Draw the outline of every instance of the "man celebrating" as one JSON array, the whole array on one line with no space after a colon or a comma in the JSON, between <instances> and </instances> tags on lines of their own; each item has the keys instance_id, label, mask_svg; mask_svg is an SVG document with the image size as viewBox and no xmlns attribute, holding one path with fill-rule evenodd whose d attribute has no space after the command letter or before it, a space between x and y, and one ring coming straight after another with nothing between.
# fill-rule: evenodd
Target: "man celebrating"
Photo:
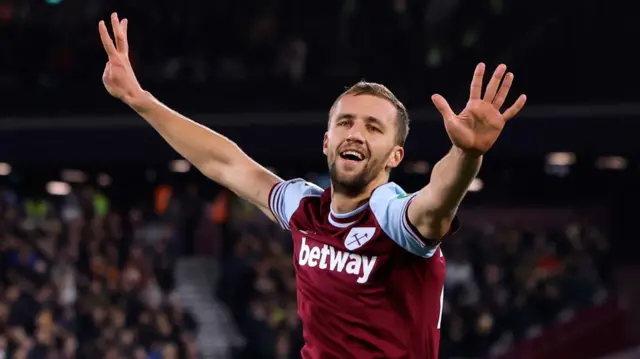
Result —
<instances>
[{"instance_id":1,"label":"man celebrating","mask_svg":"<svg viewBox=\"0 0 640 359\"><path fill-rule=\"evenodd\" d=\"M100 35L108 57L102 81L108 92L128 105L155 128L170 145L204 174L257 206L282 227L292 232L297 285L298 311L302 320L305 343L302 354L305 359L326 358L437 358L442 307L445 264L439 243L457 229L456 211L470 184L479 171L483 156L493 145L507 122L523 108L526 98L523 94L507 111L500 112L513 81L513 73L507 73L504 64L497 67L483 94L482 87L485 64L476 67L471 84L469 102L461 113L455 114L441 95L432 95L432 101L443 116L445 127L453 146L449 153L434 166L430 183L416 193L408 194L397 185L389 182L390 171L401 163L404 156L403 146L409 131L409 117L403 104L385 87L379 84L360 82L338 97L331 109L323 144L331 175L331 189L324 190L302 179L284 181L253 161L227 138L196 123L169 109L140 87L128 58L127 19L120 21L114 13L111 19L115 40L114 44L104 23L99 24Z\"/></svg>"}]
</instances>

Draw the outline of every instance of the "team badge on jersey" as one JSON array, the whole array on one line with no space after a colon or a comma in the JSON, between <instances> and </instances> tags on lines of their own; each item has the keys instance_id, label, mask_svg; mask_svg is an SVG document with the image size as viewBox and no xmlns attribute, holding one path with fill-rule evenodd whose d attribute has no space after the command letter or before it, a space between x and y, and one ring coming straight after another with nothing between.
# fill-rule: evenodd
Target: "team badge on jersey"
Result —
<instances>
[{"instance_id":1,"label":"team badge on jersey","mask_svg":"<svg viewBox=\"0 0 640 359\"><path fill-rule=\"evenodd\" d=\"M375 227L356 227L352 228L346 237L344 243L345 247L349 250L354 250L359 248L372 239L375 233L376 229Z\"/></svg>"}]
</instances>

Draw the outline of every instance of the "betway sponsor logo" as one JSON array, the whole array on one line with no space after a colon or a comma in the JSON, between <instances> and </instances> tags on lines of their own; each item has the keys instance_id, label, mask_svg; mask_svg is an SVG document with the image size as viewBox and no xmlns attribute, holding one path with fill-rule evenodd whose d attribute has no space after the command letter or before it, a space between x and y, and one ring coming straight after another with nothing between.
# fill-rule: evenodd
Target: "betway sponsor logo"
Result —
<instances>
[{"instance_id":1,"label":"betway sponsor logo","mask_svg":"<svg viewBox=\"0 0 640 359\"><path fill-rule=\"evenodd\" d=\"M354 253L344 252L326 244L321 247L307 245L307 240L304 236L301 242L301 246L298 258L299 265L314 268L316 267L320 269L341 272L358 276L356 282L362 284L367 282L377 260L377 256L366 256Z\"/></svg>"}]
</instances>

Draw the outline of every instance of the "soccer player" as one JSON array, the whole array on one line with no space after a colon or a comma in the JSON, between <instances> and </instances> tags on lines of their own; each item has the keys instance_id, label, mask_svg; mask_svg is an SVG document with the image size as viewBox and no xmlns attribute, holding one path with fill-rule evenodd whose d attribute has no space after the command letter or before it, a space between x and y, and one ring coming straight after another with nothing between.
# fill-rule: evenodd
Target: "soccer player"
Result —
<instances>
[{"instance_id":1,"label":"soccer player","mask_svg":"<svg viewBox=\"0 0 640 359\"><path fill-rule=\"evenodd\" d=\"M196 123L171 110L140 87L128 58L127 19L120 21L115 13L111 19L115 45L104 23L100 22L99 31L108 59L102 80L108 92L128 105L149 123L179 153L208 177L226 187L257 206L282 227L292 233L297 286L298 312L302 320L305 345L301 353L303 358L400 358L437 359L446 262L438 244L457 229L456 211L470 184L479 171L483 156L494 144L506 123L523 108L526 98L522 95L504 112L500 112L513 80L513 74L506 72L506 65L498 66L482 95L482 85L485 64L476 66L471 85L469 102L461 113L455 114L441 95L433 95L432 100L442 117L453 149L433 167L430 183L416 193L407 193L397 184L389 182L390 171L401 163L404 155L403 145L409 130L409 119L405 107L388 89L379 84L360 82L338 97L329 113L328 129L324 136L323 151L327 158L331 176L331 189L324 190L302 179L282 180L252 160L227 138Z\"/></svg>"}]
</instances>

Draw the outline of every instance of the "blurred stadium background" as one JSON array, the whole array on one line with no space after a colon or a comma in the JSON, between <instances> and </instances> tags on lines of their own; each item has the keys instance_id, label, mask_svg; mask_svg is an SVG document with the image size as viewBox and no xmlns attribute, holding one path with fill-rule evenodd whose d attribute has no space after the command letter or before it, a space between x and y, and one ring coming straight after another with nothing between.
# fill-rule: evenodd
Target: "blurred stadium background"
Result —
<instances>
[{"instance_id":1,"label":"blurred stadium background","mask_svg":"<svg viewBox=\"0 0 640 359\"><path fill-rule=\"evenodd\" d=\"M426 183L430 168L448 149L448 140L428 95L437 91L462 107L474 64L483 60L491 67L505 61L516 76L515 91L529 94L528 109L510 124L489 156L462 209L463 231L443 246L448 262L440 358L619 359L640 358L640 287L640 269L637 264L636 192L640 177L640 108L631 52L624 51L625 40L638 33L632 14L603 1L457 0L313 1L289 0L227 1L1 0L0 15L0 359L145 358L215 358L290 359L299 357L301 337L296 308L289 238L252 207L207 180L174 153L153 130L105 92L100 81L105 59L97 34L97 21L115 10L130 19L131 54L141 83L166 104L229 136L255 158L284 177L303 176L325 187L329 181L320 147L329 105L345 87L363 78L387 84L408 106L413 119L405 166L392 179L412 191Z\"/></svg>"}]
</instances>

